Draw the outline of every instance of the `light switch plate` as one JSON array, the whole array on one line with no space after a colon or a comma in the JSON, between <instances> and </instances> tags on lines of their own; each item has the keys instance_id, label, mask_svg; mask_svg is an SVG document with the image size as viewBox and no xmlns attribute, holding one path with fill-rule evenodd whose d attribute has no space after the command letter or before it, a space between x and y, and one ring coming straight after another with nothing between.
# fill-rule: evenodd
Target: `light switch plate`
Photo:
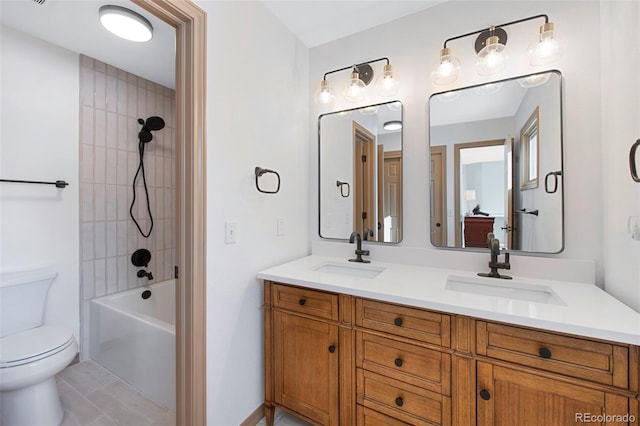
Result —
<instances>
[{"instance_id":1,"label":"light switch plate","mask_svg":"<svg viewBox=\"0 0 640 426\"><path fill-rule=\"evenodd\" d=\"M237 239L237 222L227 222L229 221L225 222L225 243L228 244L236 243Z\"/></svg>"}]
</instances>

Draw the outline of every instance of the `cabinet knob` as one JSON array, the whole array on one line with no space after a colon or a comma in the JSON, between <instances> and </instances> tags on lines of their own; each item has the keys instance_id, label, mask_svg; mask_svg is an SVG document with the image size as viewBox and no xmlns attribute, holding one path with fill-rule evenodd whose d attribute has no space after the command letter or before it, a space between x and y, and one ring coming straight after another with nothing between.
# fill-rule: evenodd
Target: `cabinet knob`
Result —
<instances>
[{"instance_id":1,"label":"cabinet knob","mask_svg":"<svg viewBox=\"0 0 640 426\"><path fill-rule=\"evenodd\" d=\"M397 367L402 367L403 363L403 360L400 358L396 358L394 362Z\"/></svg>"},{"instance_id":2,"label":"cabinet knob","mask_svg":"<svg viewBox=\"0 0 640 426\"><path fill-rule=\"evenodd\" d=\"M480 397L484 400L489 400L491 397L490 393L486 390L484 389L480 391Z\"/></svg>"},{"instance_id":3,"label":"cabinet knob","mask_svg":"<svg viewBox=\"0 0 640 426\"><path fill-rule=\"evenodd\" d=\"M545 347L541 348L540 348L538 352L540 356L541 357L545 359L550 359L552 355L550 350L547 348L543 348Z\"/></svg>"},{"instance_id":4,"label":"cabinet knob","mask_svg":"<svg viewBox=\"0 0 640 426\"><path fill-rule=\"evenodd\" d=\"M404 403L403 398L399 397L398 396L395 400L395 404L399 407L402 407Z\"/></svg>"},{"instance_id":5,"label":"cabinet knob","mask_svg":"<svg viewBox=\"0 0 640 426\"><path fill-rule=\"evenodd\" d=\"M299 301L299 305L305 305L306 301L304 298L301 298Z\"/></svg>"},{"instance_id":6,"label":"cabinet knob","mask_svg":"<svg viewBox=\"0 0 640 426\"><path fill-rule=\"evenodd\" d=\"M397 326L402 326L403 322L401 318L399 317L398 317L394 319L394 324Z\"/></svg>"},{"instance_id":7,"label":"cabinet knob","mask_svg":"<svg viewBox=\"0 0 640 426\"><path fill-rule=\"evenodd\" d=\"M334 353L336 349L334 345L332 345L328 347L328 351L331 353Z\"/></svg>"}]
</instances>

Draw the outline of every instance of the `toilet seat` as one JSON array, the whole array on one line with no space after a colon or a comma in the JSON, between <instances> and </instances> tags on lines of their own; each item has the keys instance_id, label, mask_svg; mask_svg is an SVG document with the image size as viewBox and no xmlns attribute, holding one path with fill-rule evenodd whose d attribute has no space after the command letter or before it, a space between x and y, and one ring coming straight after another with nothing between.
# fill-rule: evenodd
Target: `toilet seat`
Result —
<instances>
[{"instance_id":1,"label":"toilet seat","mask_svg":"<svg viewBox=\"0 0 640 426\"><path fill-rule=\"evenodd\" d=\"M17 333L0 338L0 368L9 368L31 363L50 356L65 349L74 343L73 335L71 331L63 328L52 326L41 326L25 331Z\"/></svg>"}]
</instances>

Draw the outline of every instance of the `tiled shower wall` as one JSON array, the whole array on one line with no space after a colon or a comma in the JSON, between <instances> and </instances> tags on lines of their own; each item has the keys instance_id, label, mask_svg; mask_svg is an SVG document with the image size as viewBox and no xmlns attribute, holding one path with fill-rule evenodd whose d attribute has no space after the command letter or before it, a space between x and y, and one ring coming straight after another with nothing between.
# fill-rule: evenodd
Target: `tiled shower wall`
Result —
<instances>
[{"instance_id":1,"label":"tiled shower wall","mask_svg":"<svg viewBox=\"0 0 640 426\"><path fill-rule=\"evenodd\" d=\"M174 124L175 98L173 90L88 57L80 55L80 169L81 335L81 357L88 358L90 323L89 299L173 278L175 252L174 237L175 163ZM130 216L129 211L133 196L132 182L139 164L138 139L137 135L141 128L138 118L145 120L151 116L161 116L166 124L164 129L152 132L153 140L144 146L144 165L154 225L149 239L142 236ZM141 173L136 181L136 202L133 212L143 231L148 232L150 225ZM153 280L137 277L138 268L131 264L131 254L139 248L149 249L152 256L146 271L153 273Z\"/></svg>"}]
</instances>

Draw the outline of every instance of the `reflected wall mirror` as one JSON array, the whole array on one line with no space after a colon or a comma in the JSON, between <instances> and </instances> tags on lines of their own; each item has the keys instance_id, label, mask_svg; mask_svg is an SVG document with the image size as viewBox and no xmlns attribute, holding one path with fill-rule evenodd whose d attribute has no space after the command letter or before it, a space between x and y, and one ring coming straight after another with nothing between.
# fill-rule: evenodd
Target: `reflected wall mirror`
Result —
<instances>
[{"instance_id":1,"label":"reflected wall mirror","mask_svg":"<svg viewBox=\"0 0 640 426\"><path fill-rule=\"evenodd\" d=\"M487 248L487 233L492 233L500 240L501 248L513 251L545 253L558 253L564 249L563 183L562 178L562 115L561 74L557 71L543 72L432 95L429 100L429 107L431 238L433 246L456 248Z\"/></svg>"},{"instance_id":2,"label":"reflected wall mirror","mask_svg":"<svg viewBox=\"0 0 640 426\"><path fill-rule=\"evenodd\" d=\"M321 238L348 239L353 231L358 231L365 240L388 243L399 243L403 236L402 214L402 138L403 106L398 100L359 108L324 114L318 119L319 145L319 234Z\"/></svg>"}]
</instances>

